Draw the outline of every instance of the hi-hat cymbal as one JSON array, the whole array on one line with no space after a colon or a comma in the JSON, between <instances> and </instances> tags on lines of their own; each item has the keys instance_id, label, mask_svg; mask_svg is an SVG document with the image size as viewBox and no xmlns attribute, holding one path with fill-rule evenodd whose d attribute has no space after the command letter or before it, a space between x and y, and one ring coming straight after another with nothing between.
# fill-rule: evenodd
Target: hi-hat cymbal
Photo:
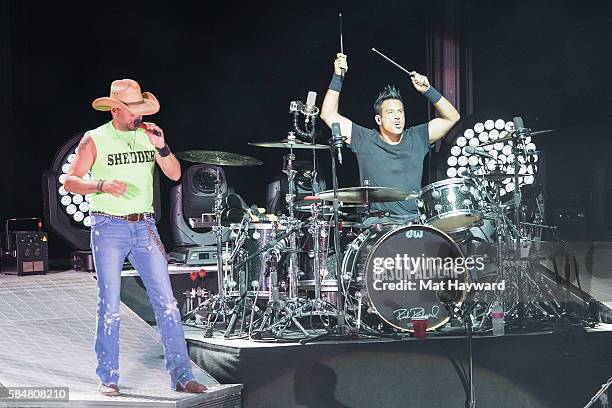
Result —
<instances>
[{"instance_id":1,"label":"hi-hat cymbal","mask_svg":"<svg viewBox=\"0 0 612 408\"><path fill-rule=\"evenodd\" d=\"M192 150L188 150L174 154L177 158L191 162L224 166L258 166L263 164L263 162L252 157L238 154L220 151Z\"/></svg>"},{"instance_id":2,"label":"hi-hat cymbal","mask_svg":"<svg viewBox=\"0 0 612 408\"><path fill-rule=\"evenodd\" d=\"M498 171L493 171L489 173L475 176L475 177L479 177L487 180L496 181L502 181L506 179L512 178L515 176L512 174L508 174L504 172ZM522 175L520 175L520 177L525 177Z\"/></svg>"},{"instance_id":3,"label":"hi-hat cymbal","mask_svg":"<svg viewBox=\"0 0 612 408\"><path fill-rule=\"evenodd\" d=\"M415 198L419 196L418 192L386 187L351 187L338 189L338 200L347 203L360 203L383 202L401 201ZM334 198L334 193L332 189L315 194L320 199L326 201L332 201Z\"/></svg>"},{"instance_id":4,"label":"hi-hat cymbal","mask_svg":"<svg viewBox=\"0 0 612 408\"><path fill-rule=\"evenodd\" d=\"M304 149L329 149L329 146L325 145L307 143L297 139L284 139L280 141L266 142L255 142L249 143L249 145L261 147L283 148Z\"/></svg>"}]
</instances>

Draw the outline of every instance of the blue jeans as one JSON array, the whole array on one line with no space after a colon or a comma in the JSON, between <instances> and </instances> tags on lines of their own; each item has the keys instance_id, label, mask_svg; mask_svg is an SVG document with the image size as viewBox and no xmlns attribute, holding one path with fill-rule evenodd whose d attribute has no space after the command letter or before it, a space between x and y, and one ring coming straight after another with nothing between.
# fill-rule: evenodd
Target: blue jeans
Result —
<instances>
[{"instance_id":1,"label":"blue jeans","mask_svg":"<svg viewBox=\"0 0 612 408\"><path fill-rule=\"evenodd\" d=\"M147 218L138 222L130 222L101 215L91 215L91 245L97 276L98 298L95 350L98 364L96 372L103 384L118 384L119 376L119 344L121 271L126 257L139 273L145 286L154 311L164 350L166 366L171 378L171 388L175 388L178 381L183 385L193 378L180 314L171 287L166 259L153 218Z\"/></svg>"}]
</instances>

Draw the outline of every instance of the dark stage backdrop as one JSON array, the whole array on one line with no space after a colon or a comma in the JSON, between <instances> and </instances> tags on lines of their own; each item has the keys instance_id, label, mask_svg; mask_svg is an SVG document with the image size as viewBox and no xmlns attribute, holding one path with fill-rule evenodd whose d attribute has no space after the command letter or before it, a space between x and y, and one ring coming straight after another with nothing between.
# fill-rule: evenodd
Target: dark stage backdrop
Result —
<instances>
[{"instance_id":1,"label":"dark stage backdrop","mask_svg":"<svg viewBox=\"0 0 612 408\"><path fill-rule=\"evenodd\" d=\"M526 126L535 130L553 128L558 131L533 138L538 149L544 152L547 163L547 215L549 223L558 223L564 239L575 240L610 240L612 223L608 209L612 206L610 156L612 145L612 89L609 78L612 67L612 57L608 51L612 37L608 28L612 17L612 7L608 1L586 1L531 1L502 2L472 1L467 3L472 17L469 28L472 47L475 111L482 117L511 117L513 113L522 115ZM575 214L572 208L584 213L585 219L576 218L565 221L557 217L561 213Z\"/></svg>"},{"instance_id":2,"label":"dark stage backdrop","mask_svg":"<svg viewBox=\"0 0 612 408\"><path fill-rule=\"evenodd\" d=\"M191 149L220 150L255 156L266 163L261 168L227 169L229 183L251 203L265 204L265 185L281 171L283 151L251 147L247 142L283 139L291 128L288 107L291 100L305 100L307 91L317 91L319 107L332 71L332 61L339 47L337 11L344 13L344 43L350 66L343 90L341 111L359 124L373 126L372 103L381 86L392 82L401 88L407 107L407 124L427 121L427 104L400 71L370 52L371 47L379 48L410 68L426 73L426 40L431 18L429 2L348 2L320 1L293 3L285 2L174 2L42 3L8 0L0 4L0 39L2 67L0 79L2 146L0 153L2 176L1 219L42 215L41 172L49 167L55 153L67 138L107 121L110 115L92 110L91 100L108 94L111 80L125 77L137 79L145 91L153 91L161 103L161 112L152 118L165 129L172 151ZM562 130L537 142L549 154L549 184L554 193L578 192L585 199L609 187L603 171L603 185L588 183L598 162L607 164L609 95L604 79L610 61L604 36L609 9L602 0L579 6L566 2L457 2L461 29L471 43L473 58L474 108L478 114L494 112L507 118L520 113L532 128L554 127ZM358 171L353 157L345 148L345 163L339 171L340 187L357 185ZM68 250L58 237L51 237L51 256L65 256ZM162 183L163 209L162 234L167 221L169 182ZM322 168L329 174L329 158L320 153ZM322 143L330 136L326 127L320 126ZM309 155L300 151L297 159L307 159Z\"/></svg>"}]
</instances>

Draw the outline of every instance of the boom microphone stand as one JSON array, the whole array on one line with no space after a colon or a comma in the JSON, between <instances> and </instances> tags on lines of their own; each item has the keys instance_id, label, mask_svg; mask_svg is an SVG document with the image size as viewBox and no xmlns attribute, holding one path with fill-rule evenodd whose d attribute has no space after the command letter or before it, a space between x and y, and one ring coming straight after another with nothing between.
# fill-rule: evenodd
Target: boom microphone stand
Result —
<instances>
[{"instance_id":1,"label":"boom microphone stand","mask_svg":"<svg viewBox=\"0 0 612 408\"><path fill-rule=\"evenodd\" d=\"M337 306L336 319L336 326L328 328L328 332L320 335L301 340L299 344L304 344L311 341L320 340L330 336L335 336L346 337L349 333L349 328L346 322L344 293L342 291L342 267L343 253L340 245L339 224L339 210L338 187L335 153L340 153L335 149L340 149L342 145L342 137L334 126L336 123L332 124L332 132L337 134L329 140L332 171L332 186L334 194L333 204L334 212L334 248L337 259L336 265L337 297L336 308ZM314 272L318 274L319 270Z\"/></svg>"},{"instance_id":2,"label":"boom microphone stand","mask_svg":"<svg viewBox=\"0 0 612 408\"><path fill-rule=\"evenodd\" d=\"M523 121L521 117L515 117L513 120L515 129L514 132L514 142L512 146L512 152L514 156L514 175L513 179L515 187L514 190L514 224L518 229L520 226L520 206L522 198L519 180L520 164L519 160L520 146L524 144L525 138L532 130L523 127ZM518 284L518 303L517 307L518 321L521 329L525 328L526 322L525 293L523 274L523 267L521 263L521 233L516 236L514 251L514 267L517 268Z\"/></svg>"}]
</instances>

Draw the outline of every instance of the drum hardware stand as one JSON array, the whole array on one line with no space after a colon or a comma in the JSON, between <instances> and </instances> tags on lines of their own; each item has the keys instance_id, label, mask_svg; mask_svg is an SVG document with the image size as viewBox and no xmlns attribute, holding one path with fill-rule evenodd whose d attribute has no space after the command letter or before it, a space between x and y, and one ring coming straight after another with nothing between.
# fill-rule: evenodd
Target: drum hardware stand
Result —
<instances>
[{"instance_id":1,"label":"drum hardware stand","mask_svg":"<svg viewBox=\"0 0 612 408\"><path fill-rule=\"evenodd\" d=\"M314 248L315 254L315 284L316 300L299 300L298 295L297 282L299 274L297 251L297 240L296 233L302 223L294 217L295 183L294 179L296 172L293 167L295 156L291 147L290 152L285 158L286 162L284 173L288 176L289 191L286 197L289 215L287 219L288 224L286 233L289 237L289 295L287 301L273 299L268 306L261 327L260 332L272 331L276 328L285 325L275 336L281 336L287 326L291 322L299 328L305 336L310 336L308 332L299 322L296 318L308 315L323 315L336 316L340 313L336 310L325 310L326 302L322 302L320 298L320 263L319 230L318 220L313 220L311 227L315 232ZM293 132L289 132L288 140L295 139ZM285 316L279 319L280 312L284 312ZM270 321L274 322L269 327L265 325ZM274 314L273 319L269 316Z\"/></svg>"},{"instance_id":2,"label":"drum hardware stand","mask_svg":"<svg viewBox=\"0 0 612 408\"><path fill-rule=\"evenodd\" d=\"M532 274L531 268L528 260L521 260L511 268L518 272L514 275L517 291L517 295L520 296L519 285L522 289L522 294L525 299L523 304L524 306L525 319L529 316L534 317L538 315L544 318L560 318L561 314L557 310L562 310L554 295L551 288L545 283L540 280L536 280ZM513 305L506 313L509 319L513 318L513 314L516 310L517 316L515 317L519 318L518 302L515 301ZM550 305L550 312L539 303L542 302ZM516 261L505 261L514 263Z\"/></svg>"},{"instance_id":3,"label":"drum hardware stand","mask_svg":"<svg viewBox=\"0 0 612 408\"><path fill-rule=\"evenodd\" d=\"M513 229L510 221L504 212L499 197L499 184L495 182L495 194L493 198L484 186L480 184L480 191L483 192L494 206L495 231L496 239L496 257L498 274L497 279L498 282L503 281L505 277L504 270L504 264L503 251L505 235L505 231ZM496 301L500 301L503 306L504 302L504 294L496 292L494 301L489 302L485 311L482 319L476 328L480 332L483 326L491 312L494 304ZM475 182L479 183L478 178Z\"/></svg>"},{"instance_id":4,"label":"drum hardware stand","mask_svg":"<svg viewBox=\"0 0 612 408\"><path fill-rule=\"evenodd\" d=\"M260 318L262 315L256 303L257 295L250 304L249 291L249 286L250 282L247 281L248 277L244 269L239 269L239 276L238 281L244 283L243 285L239 285L240 295L229 314L231 316L224 335L225 338L229 338L234 331L238 316L242 315L240 326L240 331L239 336L242 334L246 319L247 309L251 308L251 319L254 319L255 312ZM242 224L234 249L230 255L228 261L233 265L236 257L241 254L244 254L245 251L240 251L248 233L248 222L247 220L244 233L242 230ZM236 282L232 280L227 284L230 286L236 287ZM234 271L238 268L232 267L232 271Z\"/></svg>"},{"instance_id":5,"label":"drum hardware stand","mask_svg":"<svg viewBox=\"0 0 612 408\"><path fill-rule=\"evenodd\" d=\"M218 293L201 304L195 309L183 317L183 321L187 321L191 316L195 316L198 311L210 308L210 312L205 326L204 337L212 337L212 331L214 326L221 317L221 323L226 323L227 304L225 296L225 289L224 285L225 269L222 244L223 228L221 222L221 217L223 205L223 197L221 191L221 185L220 170L216 169L215 192L215 200L214 209L216 222L212 228L215 232L217 256L217 269Z\"/></svg>"},{"instance_id":6,"label":"drum hardware stand","mask_svg":"<svg viewBox=\"0 0 612 408\"><path fill-rule=\"evenodd\" d=\"M290 323L294 324L305 336L310 337L311 335L297 319L306 316L334 316L338 313L333 306L327 302L321 301L320 290L320 254L316 251L320 251L320 246L318 241L320 230L317 210L313 209L314 214L311 218L311 226L309 228L315 239L314 243L315 283L315 290L317 294L314 299L302 299L298 298L280 299L277 288L276 268L282 249L274 247L272 249L268 248L272 255L271 259L270 272L272 284L271 299L269 303L260 326L257 331L261 337L261 333L269 333L272 337L280 338ZM288 230L285 234L290 234ZM319 272L315 271L319 268Z\"/></svg>"},{"instance_id":7,"label":"drum hardware stand","mask_svg":"<svg viewBox=\"0 0 612 408\"><path fill-rule=\"evenodd\" d=\"M343 252L340 245L339 224L339 209L338 186L335 151L341 147L336 145L333 137L329 140L332 171L332 186L334 194L333 204L334 212L334 250L337 258L336 267L337 295L336 311L335 315L336 319L336 326L328 328L328 332L302 340L299 344L304 344L308 342L324 339L330 336L338 336L342 338L348 338L358 333L350 334L350 328L346 323L345 301L344 294L342 290L343 284L342 268L343 258Z\"/></svg>"},{"instance_id":8,"label":"drum hardware stand","mask_svg":"<svg viewBox=\"0 0 612 408\"><path fill-rule=\"evenodd\" d=\"M524 144L524 138L529 134L530 130L526 129L525 130L515 129L515 135L516 137L512 146L512 152L514 156L514 172L513 176L514 186L514 224L515 228L519 228L520 224L520 209L522 198L521 190L519 180L519 173L520 169L519 154L521 153L519 149L519 144ZM513 243L514 253L515 269L517 273L518 295L517 316L520 329L524 329L526 325L525 289L523 283L523 271L521 259L521 250L522 238L519 232Z\"/></svg>"},{"instance_id":9,"label":"drum hardware stand","mask_svg":"<svg viewBox=\"0 0 612 408\"><path fill-rule=\"evenodd\" d=\"M271 290L271 298L265 311L259 328L252 337L257 338L261 338L263 333L269 333L276 338L280 338L289 323L293 323L297 328L301 330L304 335L308 336L308 332L299 322L296 318L302 316L298 312L303 306L291 309L290 305L299 304L299 299L281 299L278 287L278 275L277 268L280 257L280 250L275 248L270 250L271 254L270 262ZM278 333L274 334L274 329L281 326L283 326ZM282 311L286 314L283 318L279 318Z\"/></svg>"},{"instance_id":10,"label":"drum hardware stand","mask_svg":"<svg viewBox=\"0 0 612 408\"><path fill-rule=\"evenodd\" d=\"M321 301L321 285L320 262L320 236L321 232L319 218L320 213L317 204L311 204L311 212L309 232L313 238L313 249L314 253L313 262L313 269L315 289L315 306Z\"/></svg>"},{"instance_id":11,"label":"drum hardware stand","mask_svg":"<svg viewBox=\"0 0 612 408\"><path fill-rule=\"evenodd\" d=\"M281 253L279 249L275 248L270 251L271 255L270 262L271 292L271 298L269 302L263 318L258 333L260 338L262 333L268 333L277 338L281 338L284 331L288 326L292 322L297 328L301 330L304 335L308 336L306 329L301 325L297 319L301 315L297 312L304 306L292 309L289 305L299 304L299 299L292 299L286 300L280 298L278 283L278 275L277 268ZM285 312L285 317L279 318L281 312ZM274 333L274 328L281 327L277 333ZM266 326L269 323L273 324Z\"/></svg>"},{"instance_id":12,"label":"drum hardware stand","mask_svg":"<svg viewBox=\"0 0 612 408\"><path fill-rule=\"evenodd\" d=\"M515 318L520 329L526 329L528 313L530 310L545 317L559 317L558 304L550 288L543 283L534 279L528 270L529 266L526 261L522 259L521 248L524 241L521 226L538 227L541 225L521 222L520 211L522 197L519 181L521 146L524 146L524 139L529 133L529 129L518 132L515 132L515 142L512 146L514 158L514 173L512 177L515 187L513 195L514 213L513 222L511 222L503 211L499 197L499 187L497 183L493 201L485 188L481 188L495 205L496 233L497 237L498 281L506 279L508 285L514 285L516 298L508 299L508 294L496 294L495 300L501 300L505 297L507 322ZM551 308L553 313L548 311L535 300L531 300L533 296L548 295L552 298ZM509 229L509 236L513 255L510 260L503 252L505 238L504 225ZM490 302L484 317L476 327L479 331L485 322L494 302ZM509 274L504 273L506 269L511 270Z\"/></svg>"},{"instance_id":13,"label":"drum hardware stand","mask_svg":"<svg viewBox=\"0 0 612 408\"><path fill-rule=\"evenodd\" d=\"M286 165L282 172L288 176L288 194L286 195L286 199L289 215L287 219L288 223L287 230L297 231L294 227L300 221L295 218L294 209L294 200L296 196L295 191L296 191L295 180L296 171L293 166L295 156L293 152L293 148L290 148L289 154L285 156L286 160ZM297 245L297 240L296 233L294 232L289 235L289 246L292 251L289 256L289 266L288 270L289 280L289 298L293 299L297 298L298 291L297 288L297 281L300 273L298 264ZM288 137L289 140L295 140L295 136L293 132L289 132Z\"/></svg>"},{"instance_id":14,"label":"drum hardware stand","mask_svg":"<svg viewBox=\"0 0 612 408\"><path fill-rule=\"evenodd\" d=\"M336 146L332 138L330 141L330 151L332 170L332 186L334 193L333 207L334 209L334 248L337 259L336 266L337 294L337 325L335 331L337 335L344 336L348 335L348 327L345 322L345 311L344 302L345 304L344 294L341 289L343 276L342 275L343 252L340 245L339 224L339 210L338 185L335 151L341 148L341 146Z\"/></svg>"}]
</instances>

